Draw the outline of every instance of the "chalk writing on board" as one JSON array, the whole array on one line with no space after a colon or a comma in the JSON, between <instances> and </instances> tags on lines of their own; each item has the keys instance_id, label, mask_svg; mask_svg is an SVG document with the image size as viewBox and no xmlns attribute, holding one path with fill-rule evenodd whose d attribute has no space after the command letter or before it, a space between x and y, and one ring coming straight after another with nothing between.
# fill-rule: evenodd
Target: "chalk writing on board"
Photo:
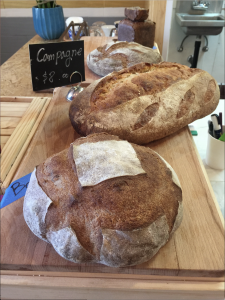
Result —
<instances>
[{"instance_id":1,"label":"chalk writing on board","mask_svg":"<svg viewBox=\"0 0 225 300\"><path fill-rule=\"evenodd\" d=\"M57 65L59 60L61 59L61 60L65 59L65 66L68 67L70 66L70 63L74 56L80 56L82 52L82 48L81 48L78 50L75 49L71 50L63 51L58 51L55 53L53 53L49 54L45 52L45 48L42 48L38 51L37 56L37 62L38 62L55 61L55 65Z\"/></svg>"},{"instance_id":2,"label":"chalk writing on board","mask_svg":"<svg viewBox=\"0 0 225 300\"><path fill-rule=\"evenodd\" d=\"M12 189L15 196L17 195L25 188L27 189L29 182L28 182L25 184L20 184L20 182L16 182L11 185L11 189Z\"/></svg>"},{"instance_id":3,"label":"chalk writing on board","mask_svg":"<svg viewBox=\"0 0 225 300\"><path fill-rule=\"evenodd\" d=\"M33 44L29 45L30 59L31 73L33 89L35 91L48 89L57 87L70 85L75 83L79 83L81 79L85 81L84 49L84 40L78 41L62 42L39 44ZM73 73L77 70L77 73ZM73 75L71 79L71 74L75 75Z\"/></svg>"},{"instance_id":4,"label":"chalk writing on board","mask_svg":"<svg viewBox=\"0 0 225 300\"><path fill-rule=\"evenodd\" d=\"M43 73L44 80L43 78L44 85L48 79L49 81L49 82L53 83L53 77L55 74L55 72L53 71L48 74L47 74L46 70L44 74Z\"/></svg>"}]
</instances>

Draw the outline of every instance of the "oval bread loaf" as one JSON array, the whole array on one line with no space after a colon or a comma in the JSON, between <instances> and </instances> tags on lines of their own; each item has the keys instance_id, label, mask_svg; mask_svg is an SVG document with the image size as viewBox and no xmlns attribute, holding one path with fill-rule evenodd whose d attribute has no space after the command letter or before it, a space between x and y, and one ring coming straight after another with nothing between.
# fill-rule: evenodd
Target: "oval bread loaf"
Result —
<instances>
[{"instance_id":1,"label":"oval bread loaf","mask_svg":"<svg viewBox=\"0 0 225 300\"><path fill-rule=\"evenodd\" d=\"M154 50L148 47L145 47L137 43L133 42L128 43L128 42L111 42L90 52L87 58L87 64L89 68L95 73L101 76L105 76L114 71L118 71L124 68L132 66L140 62L153 63L158 63L162 61L162 58L160 54Z\"/></svg>"},{"instance_id":2,"label":"oval bread loaf","mask_svg":"<svg viewBox=\"0 0 225 300\"><path fill-rule=\"evenodd\" d=\"M90 262L97 262L114 267L129 266L142 263L152 258L168 240L181 223L182 217L182 190L176 174L170 165L154 151L146 147L140 146L123 141L117 137L102 133L78 139L67 149L49 158L33 171L24 200L23 212L26 223L34 234L45 241L51 243L60 256L75 263Z\"/></svg>"},{"instance_id":3,"label":"oval bread loaf","mask_svg":"<svg viewBox=\"0 0 225 300\"><path fill-rule=\"evenodd\" d=\"M194 69L175 63L163 62L159 64L153 64L141 63L118 72L114 72L103 78L94 82L89 86L72 101L69 112L69 116L73 127L80 135L85 136L91 133L105 132L119 136L121 138L137 144L144 144L164 137L173 133L197 119L204 117L214 111L218 104L220 95L219 88L214 78L208 72L198 69Z\"/></svg>"}]
</instances>

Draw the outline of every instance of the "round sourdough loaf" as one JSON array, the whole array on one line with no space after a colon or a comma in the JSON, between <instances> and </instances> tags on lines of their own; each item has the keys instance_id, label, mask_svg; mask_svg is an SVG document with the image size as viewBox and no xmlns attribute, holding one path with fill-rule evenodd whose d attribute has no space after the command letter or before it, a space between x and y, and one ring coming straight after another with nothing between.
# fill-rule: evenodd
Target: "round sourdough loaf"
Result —
<instances>
[{"instance_id":1,"label":"round sourdough loaf","mask_svg":"<svg viewBox=\"0 0 225 300\"><path fill-rule=\"evenodd\" d=\"M151 149L124 141L115 136L102 133L78 139L67 149L49 158L34 170L25 196L23 209L25 221L33 233L47 242L51 243L54 248L62 257L75 263L88 262L96 262L114 267L129 266L142 263L152 258L168 240L181 223L182 217L182 190L176 174L172 168L164 159Z\"/></svg>"},{"instance_id":2,"label":"round sourdough loaf","mask_svg":"<svg viewBox=\"0 0 225 300\"><path fill-rule=\"evenodd\" d=\"M88 55L87 60L87 64L89 68L95 73L101 76L105 76L114 71L118 71L124 68L130 67L140 62L153 63L158 63L162 61L162 58L160 54L154 50L148 47L145 47L137 43L133 42L111 42L107 44L94 50Z\"/></svg>"},{"instance_id":3,"label":"round sourdough loaf","mask_svg":"<svg viewBox=\"0 0 225 300\"><path fill-rule=\"evenodd\" d=\"M218 104L220 95L219 88L214 78L208 72L198 69L192 69L186 66L175 63L163 62L158 64L141 63L118 72L114 72L105 77L94 82L75 98L71 104L69 112L69 116L73 127L80 135L85 136L91 133L105 132L119 136L121 138L137 144L144 144L164 137L173 133L197 119L204 117L214 111Z\"/></svg>"}]
</instances>

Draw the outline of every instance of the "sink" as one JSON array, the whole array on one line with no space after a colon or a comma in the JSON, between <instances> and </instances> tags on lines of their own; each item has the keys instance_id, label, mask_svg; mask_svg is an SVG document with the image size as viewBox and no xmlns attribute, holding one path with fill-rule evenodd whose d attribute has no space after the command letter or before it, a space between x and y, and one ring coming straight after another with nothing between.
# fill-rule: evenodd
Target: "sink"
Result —
<instances>
[{"instance_id":1,"label":"sink","mask_svg":"<svg viewBox=\"0 0 225 300\"><path fill-rule=\"evenodd\" d=\"M202 15L192 15L184 13L176 13L176 18L177 22L182 28L184 32L188 35L216 35L220 33L225 25L224 16L220 14L210 13Z\"/></svg>"}]
</instances>

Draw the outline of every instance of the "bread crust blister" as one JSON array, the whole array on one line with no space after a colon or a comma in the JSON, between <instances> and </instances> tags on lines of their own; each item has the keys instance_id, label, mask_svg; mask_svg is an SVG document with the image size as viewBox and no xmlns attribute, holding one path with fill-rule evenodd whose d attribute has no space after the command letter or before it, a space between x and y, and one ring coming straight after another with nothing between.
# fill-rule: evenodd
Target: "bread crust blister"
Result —
<instances>
[{"instance_id":1,"label":"bread crust blister","mask_svg":"<svg viewBox=\"0 0 225 300\"><path fill-rule=\"evenodd\" d=\"M137 144L145 144L172 134L195 120L203 117L214 111L218 104L220 96L219 88L214 78L208 72L198 69L194 69L175 63L162 62L158 64L153 64L141 63L120 71L112 73L99 80L94 82L75 98L71 104L69 112L69 116L73 127L80 135L85 136L92 133L106 132L110 134L116 135L121 138Z\"/></svg>"},{"instance_id":2,"label":"bread crust blister","mask_svg":"<svg viewBox=\"0 0 225 300\"><path fill-rule=\"evenodd\" d=\"M75 263L90 262L101 263L113 267L131 266L142 263L152 258L169 239L182 222L182 191L178 178L171 166L155 152L148 148L122 141L118 137L102 133L78 139L67 149L49 158L33 171L24 202L24 218L32 232L52 245L59 255ZM98 183L91 186L82 186L76 171L76 159L73 155L75 148L86 145L96 143L100 144L113 141L111 145L118 143L117 151L121 143L127 143L134 153L142 169L138 169L137 175L126 175L122 176L114 174ZM115 151L112 145L111 151ZM118 151L114 155L120 155ZM129 162L131 168L133 162ZM48 199L44 203L42 199ZM115 164L120 160L116 159ZM36 218L35 222L31 220Z\"/></svg>"}]
</instances>

